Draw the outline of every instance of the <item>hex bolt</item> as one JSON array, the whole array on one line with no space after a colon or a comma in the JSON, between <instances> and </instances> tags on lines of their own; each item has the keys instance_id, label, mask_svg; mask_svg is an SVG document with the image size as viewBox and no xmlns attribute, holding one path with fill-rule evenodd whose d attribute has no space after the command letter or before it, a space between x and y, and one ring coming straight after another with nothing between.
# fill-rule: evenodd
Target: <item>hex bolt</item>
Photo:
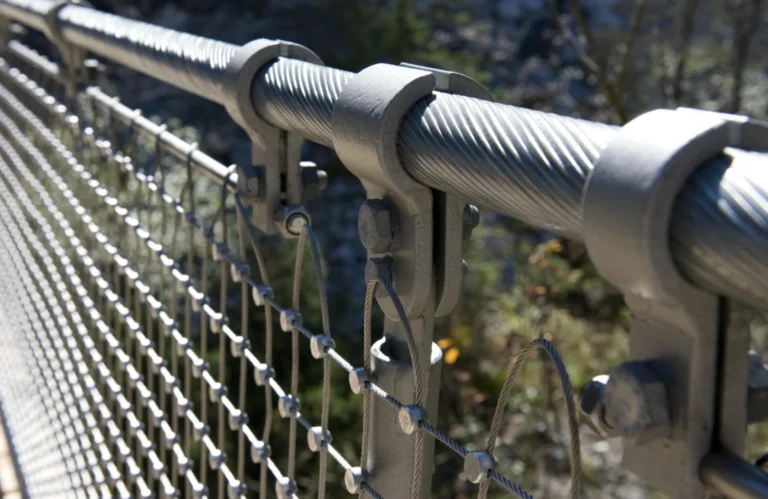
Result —
<instances>
[{"instance_id":1,"label":"hex bolt","mask_svg":"<svg viewBox=\"0 0 768 499\"><path fill-rule=\"evenodd\" d=\"M370 376L367 371L363 368L356 368L349 372L349 376L348 377L351 391L356 394L359 394L364 391L368 389L368 384L371 380Z\"/></svg>"},{"instance_id":2,"label":"hex bolt","mask_svg":"<svg viewBox=\"0 0 768 499\"><path fill-rule=\"evenodd\" d=\"M295 236L299 236L305 226L309 224L309 220L306 214L302 212L295 212L288 215L286 222L286 230L291 234Z\"/></svg>"},{"instance_id":3,"label":"hex bolt","mask_svg":"<svg viewBox=\"0 0 768 499\"><path fill-rule=\"evenodd\" d=\"M427 419L426 412L419 405L411 404L413 405L408 405L401 408L398 413L398 422L401 429L404 433L409 435L420 428L420 423Z\"/></svg>"},{"instance_id":4,"label":"hex bolt","mask_svg":"<svg viewBox=\"0 0 768 499\"><path fill-rule=\"evenodd\" d=\"M464 208L462 217L463 227L463 239L468 241L474 229L479 225L480 219L479 209L475 206L467 203Z\"/></svg>"},{"instance_id":5,"label":"hex bolt","mask_svg":"<svg viewBox=\"0 0 768 499\"><path fill-rule=\"evenodd\" d=\"M581 391L580 396L580 411L585 417L587 424L595 433L604 438L609 436L613 433L613 429L609 427L605 420L604 404L605 388L610 378L608 375L598 375L588 382Z\"/></svg>"},{"instance_id":6,"label":"hex bolt","mask_svg":"<svg viewBox=\"0 0 768 499\"><path fill-rule=\"evenodd\" d=\"M335 343L333 339L327 336L323 335L314 335L310 341L310 349L312 356L316 359L321 359L326 357L329 350L335 348Z\"/></svg>"},{"instance_id":7,"label":"hex bolt","mask_svg":"<svg viewBox=\"0 0 768 499\"><path fill-rule=\"evenodd\" d=\"M271 449L269 445L259 440L256 444L252 445L250 452L251 458L254 463L260 463L264 461L269 457L271 453Z\"/></svg>"},{"instance_id":8,"label":"hex bolt","mask_svg":"<svg viewBox=\"0 0 768 499\"><path fill-rule=\"evenodd\" d=\"M494 469L494 459L489 453L481 451L472 451L468 453L464 459L464 472L468 480L473 483L477 484L487 479L490 471Z\"/></svg>"},{"instance_id":9,"label":"hex bolt","mask_svg":"<svg viewBox=\"0 0 768 499\"><path fill-rule=\"evenodd\" d=\"M332 442L332 436L329 430L319 426L315 426L308 430L307 436L308 446L312 452L318 452L327 445Z\"/></svg>"},{"instance_id":10,"label":"hex bolt","mask_svg":"<svg viewBox=\"0 0 768 499\"><path fill-rule=\"evenodd\" d=\"M275 485L275 488L278 499L290 499L295 493L297 489L295 482L287 477L281 477Z\"/></svg>"},{"instance_id":11,"label":"hex bolt","mask_svg":"<svg viewBox=\"0 0 768 499\"><path fill-rule=\"evenodd\" d=\"M392 252L395 248L395 241L398 230L398 222L394 206L389 200L383 199L369 199L364 202L359 211L358 218L358 229L361 241L364 247L370 252L376 254Z\"/></svg>"},{"instance_id":12,"label":"hex bolt","mask_svg":"<svg viewBox=\"0 0 768 499\"><path fill-rule=\"evenodd\" d=\"M362 485L365 480L363 470L359 467L352 467L345 472L344 476L344 480L345 486L347 490L350 494L358 494Z\"/></svg>"},{"instance_id":13,"label":"hex bolt","mask_svg":"<svg viewBox=\"0 0 768 499\"><path fill-rule=\"evenodd\" d=\"M647 441L657 436L667 433L672 426L668 387L659 364L652 361L632 361L620 365L611 375L605 389L604 399L605 423L623 437L636 437L639 442Z\"/></svg>"}]
</instances>

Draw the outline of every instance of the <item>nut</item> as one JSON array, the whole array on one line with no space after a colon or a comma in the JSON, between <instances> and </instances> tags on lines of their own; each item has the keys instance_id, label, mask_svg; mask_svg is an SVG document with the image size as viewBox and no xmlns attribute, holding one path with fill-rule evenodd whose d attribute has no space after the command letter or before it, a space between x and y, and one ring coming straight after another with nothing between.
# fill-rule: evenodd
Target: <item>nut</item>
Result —
<instances>
[{"instance_id":1,"label":"nut","mask_svg":"<svg viewBox=\"0 0 768 499\"><path fill-rule=\"evenodd\" d=\"M671 412L668 388L659 365L649 361L625 362L614 371L605 387L604 401L605 413L604 422L624 437L636 437L639 442L647 442L653 438L667 433L671 427Z\"/></svg>"},{"instance_id":2,"label":"nut","mask_svg":"<svg viewBox=\"0 0 768 499\"><path fill-rule=\"evenodd\" d=\"M364 202L360 209L358 216L358 229L361 241L364 247L370 252L375 254L382 253L387 253L393 251L395 247L395 239L398 228L397 217L393 206L391 202L385 199L369 199Z\"/></svg>"},{"instance_id":3,"label":"nut","mask_svg":"<svg viewBox=\"0 0 768 499\"><path fill-rule=\"evenodd\" d=\"M612 430L605 421L604 414L604 404L605 386L611 378L607 375L598 375L588 382L581 391L580 396L580 409L585 418L588 426L597 434L603 437L611 436Z\"/></svg>"},{"instance_id":4,"label":"nut","mask_svg":"<svg viewBox=\"0 0 768 499\"><path fill-rule=\"evenodd\" d=\"M479 225L480 219L479 209L475 206L470 204L468 204L464 207L462 220L463 224L463 239L468 240L471 236L473 230Z\"/></svg>"}]
</instances>

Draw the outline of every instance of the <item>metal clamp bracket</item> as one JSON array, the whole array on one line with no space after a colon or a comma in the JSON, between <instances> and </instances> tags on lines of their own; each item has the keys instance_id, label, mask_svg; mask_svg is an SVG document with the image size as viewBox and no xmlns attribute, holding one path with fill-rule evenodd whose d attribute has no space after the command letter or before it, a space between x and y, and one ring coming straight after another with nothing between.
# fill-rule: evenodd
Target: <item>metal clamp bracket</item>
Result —
<instances>
[{"instance_id":1,"label":"metal clamp bracket","mask_svg":"<svg viewBox=\"0 0 768 499\"><path fill-rule=\"evenodd\" d=\"M252 142L252 164L239 166L237 189L245 202L253 206L253 223L266 234L282 234L286 237L294 237L298 235L287 223L297 213L309 220L309 216L303 208L302 203L324 188L327 182L326 174L313 163L300 161L303 138L270 125L257 114L253 102L253 84L258 73L269 63L281 57L293 58L321 65L322 61L314 52L301 45L279 40L257 39L239 48L228 63L224 83L228 97L224 105L230 115L248 134Z\"/></svg>"},{"instance_id":2,"label":"metal clamp bracket","mask_svg":"<svg viewBox=\"0 0 768 499\"><path fill-rule=\"evenodd\" d=\"M743 117L680 109L651 111L628 123L602 153L587 183L582 200L585 241L591 258L600 273L621 290L632 315L629 361L618 368L604 386L601 418L613 433L625 437L624 465L645 479L651 485L678 498L703 497L705 488L698 474L701 461L710 452L713 439L738 455L743 451L747 412L748 335L723 327L727 304L721 298L692 286L679 272L670 252L669 227L674 203L684 184L699 166L728 147L763 151L768 143L768 127ZM726 424L715 426L726 415Z\"/></svg>"},{"instance_id":3,"label":"metal clamp bracket","mask_svg":"<svg viewBox=\"0 0 768 499\"><path fill-rule=\"evenodd\" d=\"M396 66L378 64L362 70L345 86L335 105L332 117L333 145L340 159L361 181L368 197L359 212L358 227L369 261L366 273L376 273L391 281L408 318L417 349L417 358L411 358L406 343L406 333L390 296L382 290L376 297L385 315L384 336L371 347L373 377L378 385L397 399L409 404L414 402L415 384L411 362L420 364L423 375L424 411L436 418L442 352L433 342L434 316L449 314L458 301L463 274L462 241L475 224L466 224L465 209L476 215L476 210L457 197L436 192L414 180L403 168L398 155L398 135L401 124L414 104L437 90L484 98L489 97L481 85L464 75L414 66ZM368 462L371 486L393 497L404 497L410 494L412 472L417 455L402 455L402 449L412 449L411 437L399 425L397 413L383 402L374 400L374 427L370 434ZM421 463L425 470L432 468L434 446L424 447ZM431 475L425 474L420 485L421 497L429 497ZM393 483L391 476L404 477Z\"/></svg>"},{"instance_id":4,"label":"metal clamp bracket","mask_svg":"<svg viewBox=\"0 0 768 499\"><path fill-rule=\"evenodd\" d=\"M73 98L80 84L91 84L95 78L95 74L98 69L98 62L93 59L86 60L87 51L68 42L62 34L58 24L58 16L61 10L69 5L78 5L91 7L90 3L85 0L62 0L51 3L45 15L46 36L58 50L62 58L67 75L64 82L67 98Z\"/></svg>"},{"instance_id":5,"label":"metal clamp bracket","mask_svg":"<svg viewBox=\"0 0 768 499\"><path fill-rule=\"evenodd\" d=\"M393 282L409 317L419 317L425 310L433 282L437 282L436 315L447 315L454 308L459 296L463 274L462 243L466 233L466 221L465 210L476 211L456 196L435 191L415 181L402 167L397 153L397 141L400 125L410 109L417 101L430 95L434 90L486 99L490 96L481 85L467 76L452 72L404 64L399 67L379 63L360 72L344 88L334 108L332 122L334 148L342 161L361 181L366 190L368 200L360 210L359 230L369 258L385 255L394 258ZM388 297L378 295L379 304L389 317L397 316Z\"/></svg>"}]
</instances>

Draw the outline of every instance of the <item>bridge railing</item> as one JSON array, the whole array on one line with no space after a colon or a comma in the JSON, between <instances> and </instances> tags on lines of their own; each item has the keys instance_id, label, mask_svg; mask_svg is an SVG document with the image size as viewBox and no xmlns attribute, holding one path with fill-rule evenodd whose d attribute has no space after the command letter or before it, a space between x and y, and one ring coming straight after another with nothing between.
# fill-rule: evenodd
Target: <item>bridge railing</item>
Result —
<instances>
[{"instance_id":1,"label":"bridge railing","mask_svg":"<svg viewBox=\"0 0 768 499\"><path fill-rule=\"evenodd\" d=\"M309 449L319 454L318 495L324 497L329 458L341 467L349 493L392 498L429 496L435 439L464 458L465 472L484 498L492 481L524 498L531 496L495 469L493 454L512 382L530 352L542 347L555 363L565 391L571 429L571 496L581 496L579 435L575 403L566 369L553 345L542 339L530 343L510 365L484 450L469 450L435 427L442 354L432 339L434 317L449 314L459 299L463 273L462 242L477 222L476 204L584 243L599 271L621 290L633 316L630 359L609 376L597 377L582 393L580 408L596 431L624 438L626 466L672 497L701 497L708 487L734 497L764 497L768 488L766 473L742 459L747 424L765 419L763 366L751 360L741 304L764 307L768 278L768 196L765 170L767 125L744 117L682 109L649 113L620 128L492 103L483 87L461 74L409 65L375 65L356 74L326 67L310 49L284 41L257 40L241 47L127 19L73 3L44 0L0 0L0 36L6 47L0 67L0 171L3 292L2 370L13 381L0 389L0 406L22 480L30 497L69 489L76 495L140 495L241 497L253 481L261 496L297 496L297 436L301 426ZM332 147L348 170L361 180L368 196L359 213L360 238L367 252L362 366L354 366L339 353L332 336L319 245L304 203L325 186L327 174L299 157L303 138ZM91 53L223 105L252 140L252 163L227 167L92 85ZM351 393L362 395L363 417L360 456L343 455L333 442L329 410L334 365L347 372ZM299 238L290 308L274 294L257 233ZM308 421L301 413L299 349L308 347L323 367L320 421ZM307 244L316 271L323 331L311 331L302 324L300 276ZM61 65L50 61L15 39L14 21L44 33L61 56ZM269 453L276 417L288 420L288 468L280 470ZM274 346L278 327L291 337L290 372L275 372ZM220 192L220 207L205 215L195 201L200 182L212 182ZM247 415L245 402L256 384L263 388L265 415ZM187 173L181 191L169 187L168 155ZM374 337L370 317L374 298L384 313L384 335ZM227 298L239 294L240 332L229 326ZM238 364L237 395L227 392L230 362ZM248 330L250 312L264 314L264 331ZM259 477L246 477L246 460L261 464ZM156 152L148 165L140 143L149 141ZM210 272L220 270L219 289L211 289ZM237 440L235 456L223 453L230 438ZM236 211L236 226L227 219L228 208ZM199 391L199 408L190 402Z\"/></svg>"}]
</instances>

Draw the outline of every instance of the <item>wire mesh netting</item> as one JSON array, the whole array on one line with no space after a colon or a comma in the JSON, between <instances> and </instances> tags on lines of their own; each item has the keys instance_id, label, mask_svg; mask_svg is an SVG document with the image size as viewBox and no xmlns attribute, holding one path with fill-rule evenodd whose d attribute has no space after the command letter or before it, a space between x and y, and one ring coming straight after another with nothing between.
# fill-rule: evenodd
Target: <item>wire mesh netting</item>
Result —
<instances>
[{"instance_id":1,"label":"wire mesh netting","mask_svg":"<svg viewBox=\"0 0 768 499\"><path fill-rule=\"evenodd\" d=\"M318 469L312 492L325 498L328 476L342 477L349 493L381 497L366 481L370 469L366 449L374 396L390 404L393 416L423 402L418 390L414 401L401 402L378 386L370 374L371 310L376 287L381 287L400 303L391 282L377 275L367 285L362 366L357 368L341 354L333 339L319 241L306 219L296 246L290 307L283 306L270 285L270 262L261 251L259 233L250 223L249 208L233 187L234 167L215 166L226 175L218 181L199 175L199 165L217 163L185 140L160 140L169 132L92 86L73 99L64 99L54 65L15 41L0 66L0 267L2 292L0 347L0 408L18 458L20 474L30 495L209 497L295 497L302 492L297 482L310 471L299 467L298 454L308 448L316 457L301 462ZM537 339L511 364L486 451L492 454L511 383L530 350L538 346L549 353L563 381L572 427L572 497L580 493L580 459L572 390L560 357L549 342ZM362 443L333 443L330 409L332 391L363 395ZM302 413L301 351L308 348L322 369L315 421ZM412 438L417 457L413 479L413 496L417 498L421 472L419 453L425 438L435 438L464 458L473 453L421 417ZM313 332L301 322L301 303L306 293L318 293L322 333ZM523 498L530 495L491 467L481 477L480 497L486 496L491 480ZM301 289L305 252L314 270L313 289ZM263 414L248 414L248 398L263 397ZM334 365L360 384L334 383ZM272 445L278 431L285 443L279 466ZM276 343L289 345L290 359L275 358ZM200 200L200 192L214 189L215 205ZM410 358L418 358L414 341L409 341ZM406 330L411 335L402 307L397 307ZM255 315L261 315L258 331L251 327ZM414 362L413 375L418 381L421 367Z\"/></svg>"}]
</instances>

